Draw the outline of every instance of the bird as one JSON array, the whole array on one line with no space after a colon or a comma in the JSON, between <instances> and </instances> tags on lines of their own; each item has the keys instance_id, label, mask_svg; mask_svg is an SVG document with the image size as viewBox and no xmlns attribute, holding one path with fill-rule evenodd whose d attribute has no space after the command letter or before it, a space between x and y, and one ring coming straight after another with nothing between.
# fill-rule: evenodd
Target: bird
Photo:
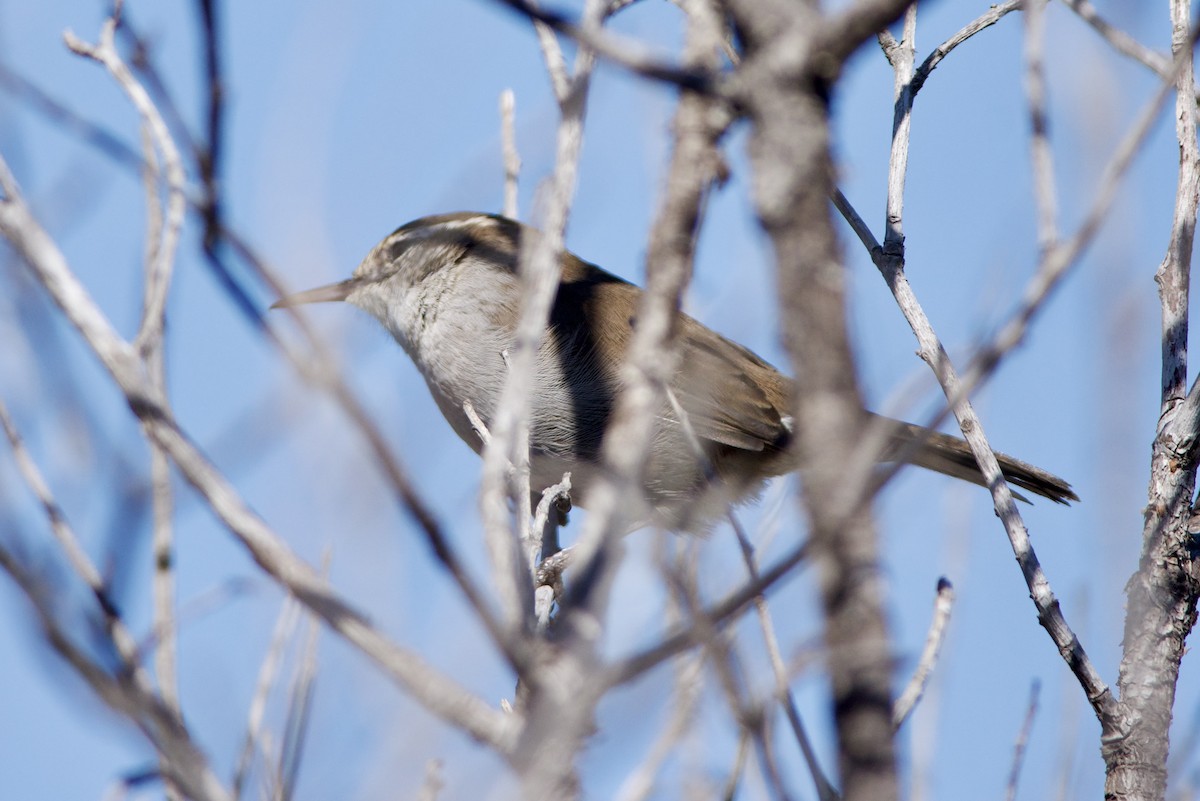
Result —
<instances>
[{"instance_id":1,"label":"bird","mask_svg":"<svg viewBox=\"0 0 1200 801\"><path fill-rule=\"evenodd\" d=\"M499 214L459 212L424 217L402 225L376 245L347 280L279 298L272 309L321 302L347 302L374 317L414 361L450 428L478 454L485 444L477 424L492 425L508 370L506 354L514 347L523 285L517 271L521 251L542 235L539 230ZM670 529L703 528L732 505L755 498L768 480L798 467L791 443L795 434L791 412L794 382L747 348L719 334L683 312L676 312L679 358L656 419L637 498L629 499L636 523ZM571 473L571 504L586 509L590 490L601 474L601 444L622 385L621 365L628 353L643 289L563 249L559 257L561 276L536 361L529 422L530 485L536 495ZM986 484L973 454L963 439L867 412L869 420L887 424L888 438L880 462L903 457L912 464L979 485ZM1067 481L1012 456L995 454L1010 484L1062 505L1079 499Z\"/></svg>"}]
</instances>

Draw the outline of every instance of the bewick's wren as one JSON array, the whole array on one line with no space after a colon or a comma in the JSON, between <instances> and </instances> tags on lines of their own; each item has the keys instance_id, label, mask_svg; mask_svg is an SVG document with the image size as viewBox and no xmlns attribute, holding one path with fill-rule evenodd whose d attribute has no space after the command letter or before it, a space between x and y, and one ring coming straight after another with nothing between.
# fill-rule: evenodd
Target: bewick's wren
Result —
<instances>
[{"instance_id":1,"label":"bewick's wren","mask_svg":"<svg viewBox=\"0 0 1200 801\"><path fill-rule=\"evenodd\" d=\"M505 353L513 346L521 289L517 268L521 243L538 235L538 231L498 215L465 212L422 218L395 230L369 253L350 279L280 299L272 308L324 301L347 301L377 318L411 357L427 381L435 401L456 433L478 453L484 445L463 407L468 402L487 426L491 424L506 376ZM790 381L753 353L681 313L679 320L680 361L668 390L672 398L659 413L644 476L641 521L671 527L698 525L720 514L725 504L753 496L768 478L791 471L795 464L787 449L791 438ZM642 290L569 253L562 253L562 277L538 358L530 424L530 472L533 491L555 484L567 470L572 474L572 502L584 507L598 467L601 442L620 385L618 368L629 344ZM978 484L984 483L975 459L964 441L893 420L894 426L884 461L894 457L920 435L929 437L909 458L911 463ZM1061 504L1078 498L1064 480L1016 459L996 454L1010 483ZM685 414L694 437L681 426L678 408Z\"/></svg>"}]
</instances>

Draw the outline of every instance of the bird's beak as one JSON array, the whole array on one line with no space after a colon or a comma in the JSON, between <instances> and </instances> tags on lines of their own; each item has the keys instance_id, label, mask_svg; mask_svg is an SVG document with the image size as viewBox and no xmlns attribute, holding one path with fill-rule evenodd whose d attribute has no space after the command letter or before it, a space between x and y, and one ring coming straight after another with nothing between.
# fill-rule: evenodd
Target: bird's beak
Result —
<instances>
[{"instance_id":1,"label":"bird's beak","mask_svg":"<svg viewBox=\"0 0 1200 801\"><path fill-rule=\"evenodd\" d=\"M278 300L271 305L271 309L290 307L311 303L326 302L338 302L345 301L359 282L355 277L340 282L289 295Z\"/></svg>"}]
</instances>

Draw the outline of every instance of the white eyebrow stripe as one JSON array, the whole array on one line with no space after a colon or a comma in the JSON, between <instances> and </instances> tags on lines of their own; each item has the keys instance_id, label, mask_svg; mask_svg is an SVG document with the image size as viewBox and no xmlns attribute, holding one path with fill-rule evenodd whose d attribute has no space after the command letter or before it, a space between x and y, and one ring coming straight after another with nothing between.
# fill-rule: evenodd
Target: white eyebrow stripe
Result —
<instances>
[{"instance_id":1,"label":"white eyebrow stripe","mask_svg":"<svg viewBox=\"0 0 1200 801\"><path fill-rule=\"evenodd\" d=\"M446 220L433 225L424 225L418 228L397 233L394 241L413 241L433 237L445 231L471 227L477 227L481 225L490 225L494 227L497 222L487 215L476 215L467 218L450 220Z\"/></svg>"}]
</instances>

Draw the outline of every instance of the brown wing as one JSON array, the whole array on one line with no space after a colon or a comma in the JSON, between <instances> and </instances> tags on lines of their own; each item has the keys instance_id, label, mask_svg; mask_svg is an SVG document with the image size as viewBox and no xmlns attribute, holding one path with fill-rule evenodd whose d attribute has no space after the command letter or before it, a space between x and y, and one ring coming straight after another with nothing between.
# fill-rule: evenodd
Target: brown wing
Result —
<instances>
[{"instance_id":1,"label":"brown wing","mask_svg":"<svg viewBox=\"0 0 1200 801\"><path fill-rule=\"evenodd\" d=\"M671 386L674 397L687 416L693 431L701 440L752 452L784 447L791 432L783 420L787 407L787 380L770 365L745 348L713 332L689 316L679 314L680 358ZM596 267L567 254L564 259L563 280L551 320L552 326L562 329L568 327L567 309L580 309L593 323L585 328L593 334L573 342L573 359L623 359L628 348L642 290ZM603 307L606 324L596 324L595 317Z\"/></svg>"},{"instance_id":2,"label":"brown wing","mask_svg":"<svg viewBox=\"0 0 1200 801\"><path fill-rule=\"evenodd\" d=\"M687 316L683 316L681 323L681 358L672 387L694 430L700 438L738 449L757 452L769 448L783 448L791 432L783 417L787 414L786 381L781 374L751 351L724 338Z\"/></svg>"}]
</instances>

